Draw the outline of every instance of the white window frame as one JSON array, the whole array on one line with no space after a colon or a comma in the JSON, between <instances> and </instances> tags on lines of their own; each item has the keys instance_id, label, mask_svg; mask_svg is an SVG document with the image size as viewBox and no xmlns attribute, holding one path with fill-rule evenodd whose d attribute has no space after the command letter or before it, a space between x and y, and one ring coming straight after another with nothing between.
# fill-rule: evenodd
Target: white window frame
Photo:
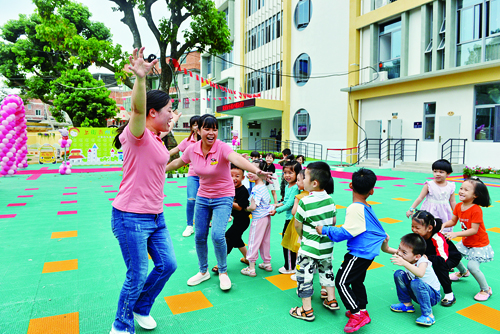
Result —
<instances>
[{"instance_id":1,"label":"white window frame","mask_svg":"<svg viewBox=\"0 0 500 334\"><path fill-rule=\"evenodd\" d=\"M424 141L434 141L435 139L436 127L436 110L437 106L436 102L425 102L424 104L423 117L423 131L422 136ZM426 138L425 136L427 132L427 128L428 124L427 120L430 119L434 119L434 131L432 137L434 138ZM426 114L426 105L431 105L433 104L434 106L434 114Z\"/></svg>"}]
</instances>

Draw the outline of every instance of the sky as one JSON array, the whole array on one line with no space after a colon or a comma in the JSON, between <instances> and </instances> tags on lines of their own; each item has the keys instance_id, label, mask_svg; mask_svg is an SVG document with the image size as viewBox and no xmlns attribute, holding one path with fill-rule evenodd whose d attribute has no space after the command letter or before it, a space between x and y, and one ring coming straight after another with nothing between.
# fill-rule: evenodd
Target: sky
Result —
<instances>
[{"instance_id":1,"label":"sky","mask_svg":"<svg viewBox=\"0 0 500 334\"><path fill-rule=\"evenodd\" d=\"M113 12L111 8L117 5L109 0L80 0L79 2L87 6L92 14L91 20L103 22L111 31L113 42L122 46L122 50L132 52L133 37L128 27L120 21L123 16L123 12ZM17 19L20 14L29 14L33 13L36 7L31 0L13 0L15 1L0 0L0 26L3 26L9 19ZM136 20L141 36L142 44L146 47L145 52L146 55L153 53L159 56L159 50L156 40L148 27L145 19L136 15ZM158 1L152 7L153 19L157 24L161 18L169 13L164 12L166 7L164 2ZM109 72L104 69L91 69L91 72ZM185 24L186 26L181 26L181 30L185 29L189 26Z\"/></svg>"}]
</instances>

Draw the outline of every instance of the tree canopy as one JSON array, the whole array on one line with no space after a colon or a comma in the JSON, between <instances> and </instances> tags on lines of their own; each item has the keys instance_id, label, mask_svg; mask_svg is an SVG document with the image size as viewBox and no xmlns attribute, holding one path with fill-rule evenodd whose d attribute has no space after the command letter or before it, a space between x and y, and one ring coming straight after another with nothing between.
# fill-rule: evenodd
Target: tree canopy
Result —
<instances>
[{"instance_id":1,"label":"tree canopy","mask_svg":"<svg viewBox=\"0 0 500 334\"><path fill-rule=\"evenodd\" d=\"M120 45L113 45L110 31L102 23L90 21L91 14L86 6L66 0L35 0L38 9L31 15L19 15L19 19L9 21L1 27L1 37L7 42L0 42L0 74L5 77L8 87L21 89L21 96L28 98L37 98L54 107L52 109L57 120L63 121L63 111L67 112L75 125L87 124L92 126L105 125L105 117L113 117L116 113L116 104L109 96L109 90L99 88L104 82L94 80L87 69L92 63L112 70L117 78L125 81L129 80L124 70L127 55L122 52ZM78 100L78 96L82 96L83 92L69 87L86 88L85 101L75 109L76 105L61 101ZM101 105L102 111L93 115L94 104ZM85 111L88 107L89 117L80 117ZM56 96L63 92L65 99ZM80 78L85 78L89 81L83 82ZM91 88L98 88L91 94ZM77 81L71 82L71 77ZM75 120L73 115L79 115ZM105 99L102 94L107 94Z\"/></svg>"},{"instance_id":2,"label":"tree canopy","mask_svg":"<svg viewBox=\"0 0 500 334\"><path fill-rule=\"evenodd\" d=\"M159 0L108 0L118 5L112 10L123 12L124 16L121 20L128 27L132 34L134 48L142 47L141 35L137 26L134 9L138 9L140 14L147 22L150 32L154 35L160 51L159 60L161 69L174 68L172 59L180 59L187 52L194 50L204 50L214 54L230 53L232 46L229 38L230 32L223 12L218 12L212 0L163 0L165 10L159 11L169 13L168 17L162 17L158 22L154 22L152 15L152 6ZM160 89L167 92L173 79L171 71L162 71L160 77ZM180 30L181 25L189 19L190 29ZM171 57L167 65L167 56ZM181 35L184 41L181 45Z\"/></svg>"}]
</instances>

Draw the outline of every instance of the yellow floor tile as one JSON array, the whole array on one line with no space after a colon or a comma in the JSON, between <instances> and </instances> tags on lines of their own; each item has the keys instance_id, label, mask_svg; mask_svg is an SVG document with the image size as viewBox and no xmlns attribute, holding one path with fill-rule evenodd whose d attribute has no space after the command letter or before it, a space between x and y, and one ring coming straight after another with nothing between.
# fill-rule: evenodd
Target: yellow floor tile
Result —
<instances>
[{"instance_id":1,"label":"yellow floor tile","mask_svg":"<svg viewBox=\"0 0 500 334\"><path fill-rule=\"evenodd\" d=\"M479 303L477 303L472 305L457 312L457 313L481 324L489 327L498 331L500 331L500 311Z\"/></svg>"},{"instance_id":2,"label":"yellow floor tile","mask_svg":"<svg viewBox=\"0 0 500 334\"><path fill-rule=\"evenodd\" d=\"M77 231L67 231L63 232L53 232L51 236L51 239L66 238L73 237L77 237Z\"/></svg>"},{"instance_id":3,"label":"yellow floor tile","mask_svg":"<svg viewBox=\"0 0 500 334\"><path fill-rule=\"evenodd\" d=\"M347 207L340 205L336 205L336 209L344 209Z\"/></svg>"},{"instance_id":4,"label":"yellow floor tile","mask_svg":"<svg viewBox=\"0 0 500 334\"><path fill-rule=\"evenodd\" d=\"M410 201L410 199L402 198L392 198L393 200L402 201Z\"/></svg>"},{"instance_id":5,"label":"yellow floor tile","mask_svg":"<svg viewBox=\"0 0 500 334\"><path fill-rule=\"evenodd\" d=\"M487 229L487 231L496 232L496 233L500 233L500 228L496 227L491 228Z\"/></svg>"},{"instance_id":6,"label":"yellow floor tile","mask_svg":"<svg viewBox=\"0 0 500 334\"><path fill-rule=\"evenodd\" d=\"M375 269L385 266L383 265L373 261L371 265L369 266L368 270Z\"/></svg>"},{"instance_id":7,"label":"yellow floor tile","mask_svg":"<svg viewBox=\"0 0 500 334\"><path fill-rule=\"evenodd\" d=\"M79 312L71 313L53 316L34 319L30 320L27 334L67 334L65 333L78 334L79 332Z\"/></svg>"},{"instance_id":8,"label":"yellow floor tile","mask_svg":"<svg viewBox=\"0 0 500 334\"><path fill-rule=\"evenodd\" d=\"M380 202L372 201L367 201L368 204L373 205L382 204Z\"/></svg>"},{"instance_id":9,"label":"yellow floor tile","mask_svg":"<svg viewBox=\"0 0 500 334\"><path fill-rule=\"evenodd\" d=\"M74 270L78 269L78 259L74 259L72 260L59 261L49 262L45 262L44 265L42 273L48 273L64 271Z\"/></svg>"},{"instance_id":10,"label":"yellow floor tile","mask_svg":"<svg viewBox=\"0 0 500 334\"><path fill-rule=\"evenodd\" d=\"M266 277L267 280L277 287L282 290L286 290L290 289L297 288L297 282L292 280L290 277L292 275L288 275L280 274L278 275Z\"/></svg>"},{"instance_id":11,"label":"yellow floor tile","mask_svg":"<svg viewBox=\"0 0 500 334\"><path fill-rule=\"evenodd\" d=\"M390 224L392 224L402 222L402 220L400 220L389 218L381 218L383 219L379 219L379 221L384 222Z\"/></svg>"},{"instance_id":12,"label":"yellow floor tile","mask_svg":"<svg viewBox=\"0 0 500 334\"><path fill-rule=\"evenodd\" d=\"M462 237L457 237L452 239L450 239L456 242L460 242L462 239Z\"/></svg>"},{"instance_id":13,"label":"yellow floor tile","mask_svg":"<svg viewBox=\"0 0 500 334\"><path fill-rule=\"evenodd\" d=\"M164 298L167 304L171 311L174 315L184 313L195 311L211 307L213 306L204 295L201 291L196 291L188 293L165 297Z\"/></svg>"}]
</instances>

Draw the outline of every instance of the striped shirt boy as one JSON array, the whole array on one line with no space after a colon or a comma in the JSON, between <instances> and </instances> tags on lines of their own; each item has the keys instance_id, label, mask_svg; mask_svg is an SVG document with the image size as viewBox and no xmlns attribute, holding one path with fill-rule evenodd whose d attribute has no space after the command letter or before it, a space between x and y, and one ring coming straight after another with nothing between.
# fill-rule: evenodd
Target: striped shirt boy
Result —
<instances>
[{"instance_id":1,"label":"striped shirt boy","mask_svg":"<svg viewBox=\"0 0 500 334\"><path fill-rule=\"evenodd\" d=\"M305 197L300 200L295 217L295 220L303 224L303 235L301 245L298 254L304 255L316 259L323 259L332 257L333 251L333 242L327 236L318 234L315 229L316 225L333 226L333 219L336 215L336 208L333 199L324 190L320 192L312 192L311 195Z\"/></svg>"}]
</instances>

